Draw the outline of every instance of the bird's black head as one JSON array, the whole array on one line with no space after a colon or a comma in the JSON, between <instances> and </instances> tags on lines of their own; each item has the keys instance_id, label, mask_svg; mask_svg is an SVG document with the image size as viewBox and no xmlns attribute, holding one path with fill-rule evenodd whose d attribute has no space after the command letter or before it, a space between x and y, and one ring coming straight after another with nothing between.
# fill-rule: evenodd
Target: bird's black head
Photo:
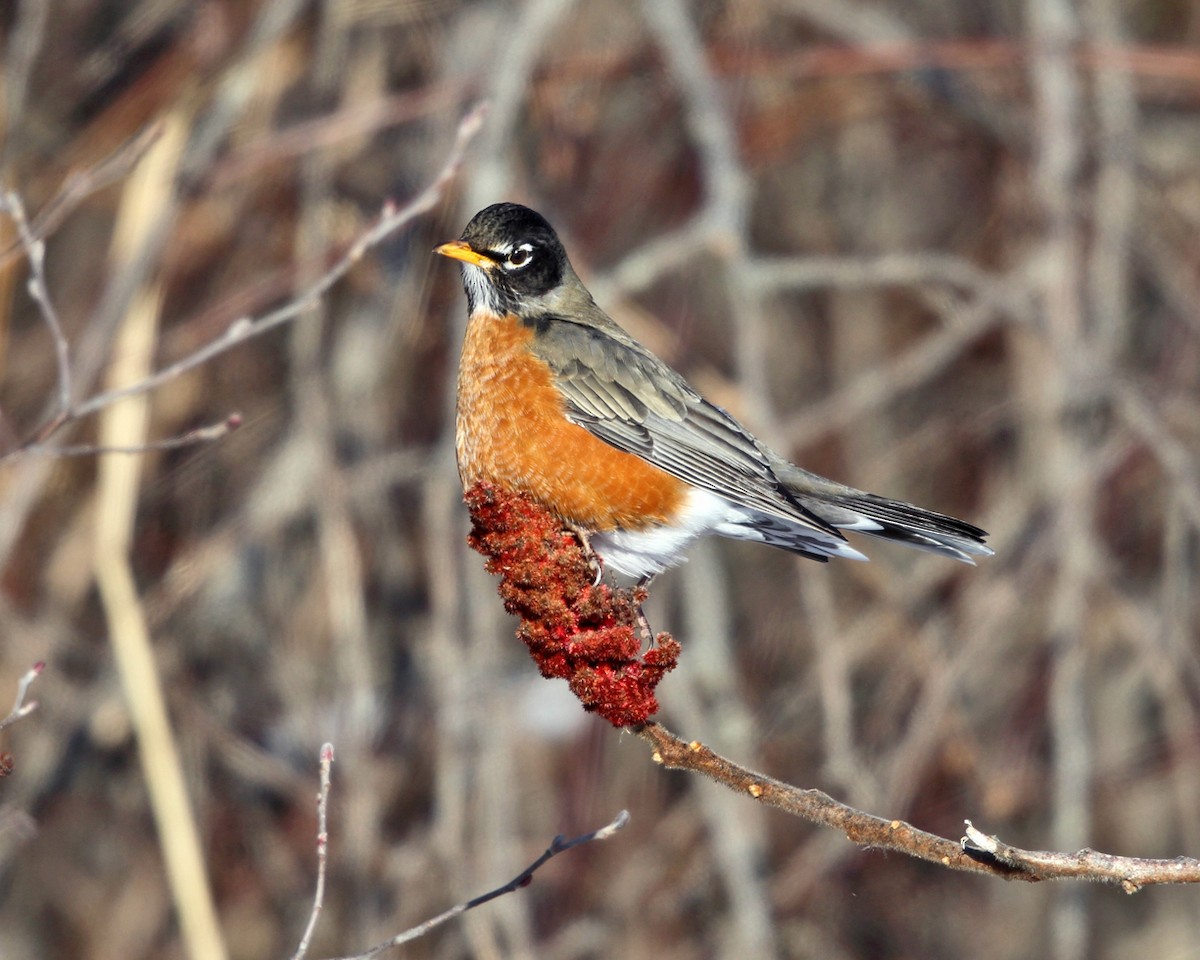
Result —
<instances>
[{"instance_id":1,"label":"bird's black head","mask_svg":"<svg viewBox=\"0 0 1200 960\"><path fill-rule=\"evenodd\" d=\"M539 312L539 302L559 286L570 269L565 251L555 231L541 215L526 207L512 203L498 203L483 209L473 217L464 230L460 240L439 246L436 252L461 261L464 285L472 313L481 305L496 313L530 314Z\"/></svg>"}]
</instances>

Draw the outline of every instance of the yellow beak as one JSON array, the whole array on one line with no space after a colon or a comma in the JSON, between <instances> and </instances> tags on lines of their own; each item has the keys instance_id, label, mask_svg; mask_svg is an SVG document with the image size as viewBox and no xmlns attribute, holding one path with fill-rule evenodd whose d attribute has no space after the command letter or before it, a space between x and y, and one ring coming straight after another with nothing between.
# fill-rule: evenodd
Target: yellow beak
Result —
<instances>
[{"instance_id":1,"label":"yellow beak","mask_svg":"<svg viewBox=\"0 0 1200 960\"><path fill-rule=\"evenodd\" d=\"M479 253L462 240L455 240L441 245L434 249L435 253L489 270L496 266L496 262L484 255Z\"/></svg>"}]
</instances>

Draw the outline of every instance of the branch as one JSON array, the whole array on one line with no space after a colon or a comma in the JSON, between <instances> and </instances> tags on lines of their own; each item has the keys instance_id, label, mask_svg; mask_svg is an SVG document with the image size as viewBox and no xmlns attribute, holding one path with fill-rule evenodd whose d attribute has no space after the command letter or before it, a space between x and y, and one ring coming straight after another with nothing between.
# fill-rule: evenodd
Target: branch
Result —
<instances>
[{"instance_id":1,"label":"branch","mask_svg":"<svg viewBox=\"0 0 1200 960\"><path fill-rule=\"evenodd\" d=\"M290 960L303 960L309 948L318 920L323 908L328 852L327 809L329 795L331 787L331 769L334 758L334 749L332 743L326 743L321 747L319 790L317 800L318 825L317 850L318 872L313 904L308 923L296 951Z\"/></svg>"},{"instance_id":2,"label":"branch","mask_svg":"<svg viewBox=\"0 0 1200 960\"><path fill-rule=\"evenodd\" d=\"M0 731L33 712L38 705L36 701L26 702L26 697L30 686L45 668L45 662L39 661L20 678L15 701L11 710L7 716L0 720ZM12 774L15 768L15 761L13 755L7 752L0 752L0 779Z\"/></svg>"},{"instance_id":3,"label":"branch","mask_svg":"<svg viewBox=\"0 0 1200 960\"><path fill-rule=\"evenodd\" d=\"M506 884L453 907L441 914L386 941L360 953L337 958L332 960L367 960L392 947L402 945L423 936L444 923L480 905L529 885L535 872L553 857L575 847L594 841L607 839L628 824L629 813L623 809L612 821L600 828L572 839L556 836L544 853Z\"/></svg>"},{"instance_id":4,"label":"branch","mask_svg":"<svg viewBox=\"0 0 1200 960\"><path fill-rule=\"evenodd\" d=\"M502 576L500 591L507 610L521 617L519 632L545 676L565 676L586 710L597 712L616 726L628 726L654 748L653 760L668 768L698 772L740 793L817 824L833 827L860 846L896 851L952 869L1034 882L1053 878L1118 883L1130 894L1149 884L1200 883L1200 860L1182 857L1166 860L1115 856L1085 849L1074 853L1020 850L981 833L967 820L967 836L956 842L918 829L907 823L869 815L816 790L796 787L739 766L696 741L687 742L648 718L659 708L653 690L664 673L676 665L680 644L667 634L658 634L656 645L638 660L635 625L644 590L620 590L597 582L589 570L586 553L560 520L525 496L478 483L465 494L474 525L469 543L488 558L487 569Z\"/></svg>"},{"instance_id":5,"label":"branch","mask_svg":"<svg viewBox=\"0 0 1200 960\"><path fill-rule=\"evenodd\" d=\"M55 341L58 363L58 399L56 411L30 442L0 458L5 459L29 453L78 455L105 452L93 447L55 448L45 443L66 424L101 411L119 400L148 392L247 341L294 319L323 297L369 251L439 203L463 162L467 148L481 127L488 108L481 103L468 112L458 126L455 142L440 172L424 190L401 208L387 202L377 220L319 277L287 303L259 317L243 317L231 323L224 334L172 364L132 384L97 394L73 405L68 344L48 293L44 272L44 241L30 229L20 200L14 192L0 197L0 210L8 213L17 227L20 243L30 261L30 293ZM134 453L173 448L216 439L237 425L233 416L221 424L134 449L118 451Z\"/></svg>"},{"instance_id":6,"label":"branch","mask_svg":"<svg viewBox=\"0 0 1200 960\"><path fill-rule=\"evenodd\" d=\"M629 813L622 809L611 822L598 829L571 839L556 836L546 850L527 867L505 884L464 902L363 952L335 959L340 960L367 960L390 948L399 946L421 937L450 920L474 908L530 885L536 871L555 856L586 843L607 839L620 830L629 822ZM323 907L328 847L327 807L330 790L330 771L334 755L333 746L327 743L321 748L320 786L318 797L318 836L317 840L318 876L312 911L300 944L290 960L304 960Z\"/></svg>"},{"instance_id":7,"label":"branch","mask_svg":"<svg viewBox=\"0 0 1200 960\"><path fill-rule=\"evenodd\" d=\"M58 401L50 423L56 430L70 415L72 399L72 383L69 346L57 311L50 296L45 274L45 240L35 236L30 227L22 200L15 191L9 191L0 196L0 212L6 213L16 228L20 245L27 253L30 274L27 287L54 342L56 356Z\"/></svg>"},{"instance_id":8,"label":"branch","mask_svg":"<svg viewBox=\"0 0 1200 960\"><path fill-rule=\"evenodd\" d=\"M117 454L136 455L152 452L171 451L213 442L222 439L242 425L242 415L234 412L221 421L194 429L170 438L138 444L117 446L88 444L57 447L49 444L34 444L23 447L0 459L10 459L20 456L40 455L62 457L90 457L105 454Z\"/></svg>"},{"instance_id":9,"label":"branch","mask_svg":"<svg viewBox=\"0 0 1200 960\"><path fill-rule=\"evenodd\" d=\"M161 135L162 123L158 121L149 124L98 162L83 170L70 172L58 192L44 205L32 224L30 232L34 240L44 240L87 198L124 178ZM28 244L19 236L8 247L0 249L0 268L4 267L24 253L28 257Z\"/></svg>"},{"instance_id":10,"label":"branch","mask_svg":"<svg viewBox=\"0 0 1200 960\"><path fill-rule=\"evenodd\" d=\"M45 662L39 661L20 678L15 702L9 714L0 721L0 732L29 714L38 707L37 701L26 702L26 697L31 684L45 669Z\"/></svg>"},{"instance_id":11,"label":"branch","mask_svg":"<svg viewBox=\"0 0 1200 960\"><path fill-rule=\"evenodd\" d=\"M71 418L76 419L92 414L123 398L148 392L240 344L294 319L322 298L367 252L438 203L463 162L467 147L479 130L486 114L486 104L480 104L471 110L459 124L455 142L443 168L433 182L402 208L387 202L374 225L361 235L333 264L329 269L290 301L277 309L257 318L244 317L234 321L223 335L178 361L130 386L97 394L77 405L71 412Z\"/></svg>"},{"instance_id":12,"label":"branch","mask_svg":"<svg viewBox=\"0 0 1200 960\"><path fill-rule=\"evenodd\" d=\"M956 842L920 830L907 823L869 815L838 801L819 790L798 788L739 766L696 741L686 742L653 721L636 729L639 736L653 747L653 760L666 768L697 772L736 791L808 821L840 830L849 840L865 848L892 850L952 869L1032 882L1053 879L1072 879L1120 884L1127 893L1134 893L1145 886L1155 884L1200 883L1200 859L1181 857L1168 860L1118 856L1085 849L1072 853L1021 850L979 832L970 821L966 821L967 836Z\"/></svg>"}]
</instances>

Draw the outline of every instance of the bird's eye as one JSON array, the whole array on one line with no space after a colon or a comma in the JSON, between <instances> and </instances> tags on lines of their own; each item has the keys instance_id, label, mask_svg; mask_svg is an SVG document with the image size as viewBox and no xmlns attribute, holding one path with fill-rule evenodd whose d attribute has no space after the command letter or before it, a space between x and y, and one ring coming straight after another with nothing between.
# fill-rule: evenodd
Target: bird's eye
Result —
<instances>
[{"instance_id":1,"label":"bird's eye","mask_svg":"<svg viewBox=\"0 0 1200 960\"><path fill-rule=\"evenodd\" d=\"M531 258L532 252L532 247L528 244L522 244L507 257L506 266L512 268L518 268L527 264Z\"/></svg>"}]
</instances>

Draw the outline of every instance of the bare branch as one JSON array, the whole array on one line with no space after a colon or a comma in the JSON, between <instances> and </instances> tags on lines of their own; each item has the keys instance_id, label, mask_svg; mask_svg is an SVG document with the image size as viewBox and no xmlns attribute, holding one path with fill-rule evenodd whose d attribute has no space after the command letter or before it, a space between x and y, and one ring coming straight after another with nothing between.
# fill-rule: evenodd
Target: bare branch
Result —
<instances>
[{"instance_id":1,"label":"bare branch","mask_svg":"<svg viewBox=\"0 0 1200 960\"><path fill-rule=\"evenodd\" d=\"M331 784L331 769L334 758L334 749L332 743L324 743L320 753L320 784L317 800L318 827L317 846L318 874L313 904L308 923L296 951L290 960L303 960L308 950L318 921L323 908L328 852L327 807Z\"/></svg>"},{"instance_id":2,"label":"bare branch","mask_svg":"<svg viewBox=\"0 0 1200 960\"><path fill-rule=\"evenodd\" d=\"M629 822L629 813L623 809L612 821L600 828L572 839L556 836L546 850L539 857L507 883L462 903L363 952L342 957L336 960L366 960L390 948L402 945L425 935L437 927L474 908L529 885L535 872L552 858L575 847L594 841L608 839ZM321 748L320 787L317 799L318 815L318 832L317 843L318 873L313 905L307 926L297 949L289 960L304 960L323 908L328 850L327 809L330 787L330 771L335 756L332 744L327 743Z\"/></svg>"},{"instance_id":3,"label":"bare branch","mask_svg":"<svg viewBox=\"0 0 1200 960\"><path fill-rule=\"evenodd\" d=\"M90 415L125 397L146 393L238 345L294 319L319 300L371 249L438 203L463 162L467 147L479 130L486 114L486 104L480 104L471 110L460 123L455 142L442 169L434 181L403 208L387 203L375 224L364 233L316 280L285 305L258 318L245 317L234 321L222 336L171 365L130 386L98 394L79 404L71 412L71 418L75 419Z\"/></svg>"},{"instance_id":4,"label":"bare branch","mask_svg":"<svg viewBox=\"0 0 1200 960\"><path fill-rule=\"evenodd\" d=\"M88 197L123 179L162 134L162 122L149 124L97 163L84 169L70 173L59 190L42 208L34 219L30 231L34 239L42 240L49 235ZM0 268L5 266L28 249L23 238L19 237L5 249L0 249Z\"/></svg>"},{"instance_id":5,"label":"bare branch","mask_svg":"<svg viewBox=\"0 0 1200 960\"><path fill-rule=\"evenodd\" d=\"M696 741L687 742L652 721L637 729L639 736L654 748L653 759L664 767L700 773L732 789L798 817L840 830L848 839L865 848L892 850L952 869L1035 882L1052 879L1073 879L1120 884L1129 894L1151 884L1200 883L1200 860L1184 857L1167 860L1117 856L1084 849L1074 853L1020 850L981 833L967 820L967 837L957 842L922 831L905 822L869 815L838 801L819 790L798 788L739 766Z\"/></svg>"},{"instance_id":6,"label":"bare branch","mask_svg":"<svg viewBox=\"0 0 1200 960\"><path fill-rule=\"evenodd\" d=\"M45 275L45 242L32 234L21 197L14 191L9 191L0 196L0 209L10 217L16 227L20 243L27 253L30 266L28 285L29 294L35 302L54 342L56 356L58 403L51 420L54 430L68 417L71 406L72 385L69 344L64 333L60 319L51 299Z\"/></svg>"},{"instance_id":7,"label":"bare branch","mask_svg":"<svg viewBox=\"0 0 1200 960\"><path fill-rule=\"evenodd\" d=\"M0 460L32 455L67 457L81 457L105 454L127 454L132 455L173 450L214 442L221 439L241 426L243 417L238 413L233 413L221 421L191 430L177 436L147 443L127 446L97 445L88 444L57 447L51 445L37 444L21 448Z\"/></svg>"},{"instance_id":8,"label":"bare branch","mask_svg":"<svg viewBox=\"0 0 1200 960\"><path fill-rule=\"evenodd\" d=\"M1144 885L1200 882L1200 860L1181 856L1168 860L1111 855L1086 848L1073 853L1025 850L1008 845L992 835L986 835L977 829L970 820L965 820L966 836L961 839L962 848L971 856L982 860L989 858L1009 869L1019 871L1019 878L1031 880L1052 879L1078 879L1120 884L1127 894L1137 893Z\"/></svg>"},{"instance_id":9,"label":"bare branch","mask_svg":"<svg viewBox=\"0 0 1200 960\"><path fill-rule=\"evenodd\" d=\"M11 452L8 457L29 453L80 456L106 452L137 453L176 448L219 439L241 422L237 414L220 423L173 438L130 448L112 449L89 446L57 448L45 445L47 440L67 423L99 412L119 400L148 392L240 344L296 318L328 292L371 249L436 205L464 161L466 149L481 127L487 110L486 104L478 104L461 120L453 147L436 179L402 208L388 202L377 220L317 279L286 304L262 316L241 318L232 323L223 335L185 357L133 384L97 394L77 404L73 404L69 346L49 294L44 271L44 241L30 229L20 197L11 191L0 198L0 209L8 213L17 227L20 243L29 258L31 275L29 289L55 342L58 365L58 401L54 415L37 433L34 442ZM126 153L141 153L153 138L148 134L138 138ZM121 171L130 162L125 153L110 162Z\"/></svg>"},{"instance_id":10,"label":"bare branch","mask_svg":"<svg viewBox=\"0 0 1200 960\"><path fill-rule=\"evenodd\" d=\"M389 948L399 946L421 937L450 920L480 905L529 885L535 872L552 858L566 851L589 842L607 839L629 823L629 813L623 809L612 821L600 828L572 839L556 836L543 854L507 883L488 892L457 905L425 922L363 952L333 959L338 960L367 960L378 955Z\"/></svg>"},{"instance_id":11,"label":"bare branch","mask_svg":"<svg viewBox=\"0 0 1200 960\"><path fill-rule=\"evenodd\" d=\"M37 701L26 701L26 697L31 684L45 669L45 662L39 661L19 679L16 699L10 713L0 721L0 731L5 729L12 724L31 713L38 706Z\"/></svg>"}]
</instances>

